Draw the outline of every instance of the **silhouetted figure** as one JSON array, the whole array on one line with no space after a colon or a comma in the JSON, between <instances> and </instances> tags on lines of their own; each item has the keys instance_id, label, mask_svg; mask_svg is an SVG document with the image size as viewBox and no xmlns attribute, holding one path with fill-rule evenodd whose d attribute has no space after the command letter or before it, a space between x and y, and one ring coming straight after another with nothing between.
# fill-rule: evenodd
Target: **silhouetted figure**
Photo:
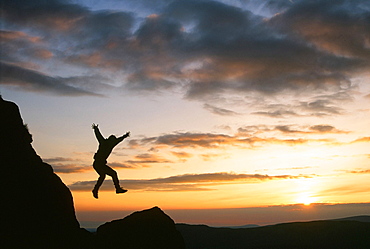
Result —
<instances>
[{"instance_id":1,"label":"silhouetted figure","mask_svg":"<svg viewBox=\"0 0 370 249\"><path fill-rule=\"evenodd\" d=\"M93 166L95 170L99 175L97 182L92 192L94 197L98 199L98 191L104 180L107 175L111 176L113 180L114 185L116 189L116 193L124 193L128 191L121 188L119 184L119 180L117 174L117 172L107 165L107 159L115 146L119 143L123 141L127 136L128 138L131 132L128 132L122 136L117 138L113 135L109 136L107 139L103 137L99 130L98 125L92 123L92 127L94 130L95 135L99 143L98 149L94 156L94 161Z\"/></svg>"}]
</instances>

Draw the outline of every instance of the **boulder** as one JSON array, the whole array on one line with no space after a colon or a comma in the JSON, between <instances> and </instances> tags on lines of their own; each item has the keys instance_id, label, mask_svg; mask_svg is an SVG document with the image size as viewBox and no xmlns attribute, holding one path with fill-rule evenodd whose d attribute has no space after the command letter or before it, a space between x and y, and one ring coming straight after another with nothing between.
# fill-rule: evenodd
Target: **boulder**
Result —
<instances>
[{"instance_id":1,"label":"boulder","mask_svg":"<svg viewBox=\"0 0 370 249\"><path fill-rule=\"evenodd\" d=\"M109 222L102 225L97 229L97 238L102 248L113 249L123 248L142 249L185 249L184 241L180 233L176 229L174 221L159 208L158 207L154 207L147 210L136 212L122 219Z\"/></svg>"}]
</instances>

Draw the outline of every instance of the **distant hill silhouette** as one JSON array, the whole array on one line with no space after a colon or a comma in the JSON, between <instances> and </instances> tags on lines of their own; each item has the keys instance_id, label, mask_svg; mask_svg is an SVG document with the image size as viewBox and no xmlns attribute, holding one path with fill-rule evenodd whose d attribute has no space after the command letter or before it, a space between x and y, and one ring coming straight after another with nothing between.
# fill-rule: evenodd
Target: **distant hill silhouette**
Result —
<instances>
[{"instance_id":1,"label":"distant hill silhouette","mask_svg":"<svg viewBox=\"0 0 370 249\"><path fill-rule=\"evenodd\" d=\"M241 228L237 229L231 228L214 228L204 225L197 225L177 224L176 228L180 231L184 238L187 249L211 248L214 249L231 249L264 248L268 249L275 248L301 248L313 248L311 249L322 248L344 249L351 248L362 249L370 248L370 223L366 222L352 221L328 221L297 222L253 228Z\"/></svg>"},{"instance_id":2,"label":"distant hill silhouette","mask_svg":"<svg viewBox=\"0 0 370 249\"><path fill-rule=\"evenodd\" d=\"M101 249L112 248L143 249L147 248L156 249L180 249L184 248L184 242L180 234L176 229L173 220L157 208L134 213L122 220L110 222L99 227L97 236L81 228L76 218L72 194L68 188L53 171L52 167L41 159L32 147L32 136L23 122L18 106L14 102L4 101L0 96L0 168L1 172L0 179L1 198L0 213L0 249Z\"/></svg>"},{"instance_id":3,"label":"distant hill silhouette","mask_svg":"<svg viewBox=\"0 0 370 249\"><path fill-rule=\"evenodd\" d=\"M361 215L363 216L356 216L342 218L336 219L333 220L340 221L355 221L366 222L370 222L370 216L366 215Z\"/></svg>"},{"instance_id":4,"label":"distant hill silhouette","mask_svg":"<svg viewBox=\"0 0 370 249\"><path fill-rule=\"evenodd\" d=\"M231 228L235 229L248 228L253 228L260 227L259 225L253 224L246 224L248 225L233 226L217 226L214 228Z\"/></svg>"}]
</instances>

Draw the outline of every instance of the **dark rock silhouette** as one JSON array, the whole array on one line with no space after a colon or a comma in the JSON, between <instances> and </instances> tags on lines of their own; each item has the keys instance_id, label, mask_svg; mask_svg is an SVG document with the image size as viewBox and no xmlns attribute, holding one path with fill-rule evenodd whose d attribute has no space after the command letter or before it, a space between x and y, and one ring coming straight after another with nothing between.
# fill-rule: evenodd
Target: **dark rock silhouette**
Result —
<instances>
[{"instance_id":1,"label":"dark rock silhouette","mask_svg":"<svg viewBox=\"0 0 370 249\"><path fill-rule=\"evenodd\" d=\"M156 249L185 249L185 245L182 236L176 229L174 221L161 210L157 206L150 209L134 213L120 220L117 220L103 224L97 230L97 236L102 248L112 249L125 248Z\"/></svg>"},{"instance_id":2,"label":"dark rock silhouette","mask_svg":"<svg viewBox=\"0 0 370 249\"><path fill-rule=\"evenodd\" d=\"M31 144L32 138L27 128L23 123L18 106L14 103L3 100L0 96L0 164L1 174L0 178L1 200L0 211L1 215L0 228L0 248L85 248L88 244L91 234L81 228L76 218L72 196L70 191L57 175L53 173L52 167L44 162L36 153Z\"/></svg>"}]
</instances>

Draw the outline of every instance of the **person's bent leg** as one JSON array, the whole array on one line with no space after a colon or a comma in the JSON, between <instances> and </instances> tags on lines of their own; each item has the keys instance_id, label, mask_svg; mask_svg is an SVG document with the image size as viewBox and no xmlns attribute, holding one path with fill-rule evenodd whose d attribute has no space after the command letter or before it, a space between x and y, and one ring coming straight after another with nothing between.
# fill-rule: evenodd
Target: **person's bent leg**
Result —
<instances>
[{"instance_id":1,"label":"person's bent leg","mask_svg":"<svg viewBox=\"0 0 370 249\"><path fill-rule=\"evenodd\" d=\"M105 179L106 175L105 174L101 174L99 177L95 186L95 187L93 188L98 190L101 186L102 184Z\"/></svg>"},{"instance_id":2,"label":"person's bent leg","mask_svg":"<svg viewBox=\"0 0 370 249\"><path fill-rule=\"evenodd\" d=\"M105 177L105 174L100 174L96 184L94 187L94 188L92 191L93 195L97 200L98 196L98 191L100 187L105 179L106 175Z\"/></svg>"},{"instance_id":3,"label":"person's bent leg","mask_svg":"<svg viewBox=\"0 0 370 249\"><path fill-rule=\"evenodd\" d=\"M107 170L106 174L112 177L113 182L116 190L116 193L124 193L128 191L124 189L120 186L117 172L108 166L106 166L110 169L108 170Z\"/></svg>"}]
</instances>

